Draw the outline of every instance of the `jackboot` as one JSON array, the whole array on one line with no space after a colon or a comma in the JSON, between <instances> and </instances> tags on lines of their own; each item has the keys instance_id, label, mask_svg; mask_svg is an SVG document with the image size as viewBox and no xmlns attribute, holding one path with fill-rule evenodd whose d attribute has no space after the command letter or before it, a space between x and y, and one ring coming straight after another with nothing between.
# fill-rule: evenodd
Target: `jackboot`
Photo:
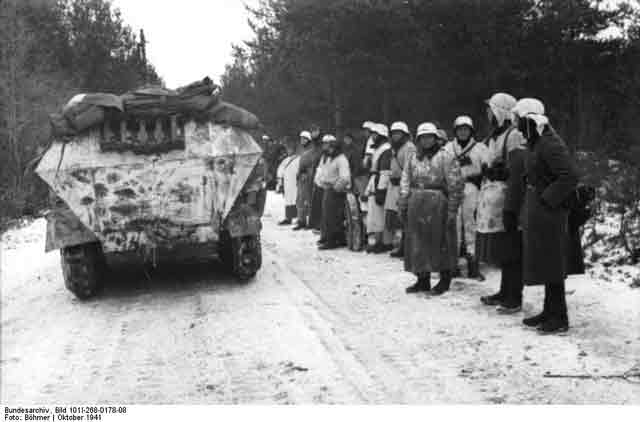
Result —
<instances>
[{"instance_id":1,"label":"jackboot","mask_svg":"<svg viewBox=\"0 0 640 422\"><path fill-rule=\"evenodd\" d=\"M495 306L500 305L506 296L507 288L507 276L505 273L504 268L501 268L501 272L500 287L498 292L492 295L482 296L480 299L483 304L487 306Z\"/></svg>"},{"instance_id":2,"label":"jackboot","mask_svg":"<svg viewBox=\"0 0 640 422\"><path fill-rule=\"evenodd\" d=\"M540 334L557 334L566 332L569 328L569 323L568 318L566 300L565 285L564 280L560 283L556 284L549 284L549 312L546 319L537 329Z\"/></svg>"},{"instance_id":3,"label":"jackboot","mask_svg":"<svg viewBox=\"0 0 640 422\"><path fill-rule=\"evenodd\" d=\"M522 265L520 261L515 262L511 262L502 266L502 276L505 281L505 287L503 299L497 308L497 312L503 314L513 314L522 310L522 293L523 289L522 274Z\"/></svg>"},{"instance_id":4,"label":"jackboot","mask_svg":"<svg viewBox=\"0 0 640 422\"><path fill-rule=\"evenodd\" d=\"M467 266L467 273L468 278L475 279L479 281L485 281L485 277L480 273L479 268L479 263L477 259L471 254L466 254Z\"/></svg>"},{"instance_id":5,"label":"jackboot","mask_svg":"<svg viewBox=\"0 0 640 422\"><path fill-rule=\"evenodd\" d=\"M406 293L411 294L421 292L427 292L431 289L430 282L430 273L419 274L416 283L406 288Z\"/></svg>"},{"instance_id":6,"label":"jackboot","mask_svg":"<svg viewBox=\"0 0 640 422\"><path fill-rule=\"evenodd\" d=\"M549 303L548 305L549 300L548 285L545 285L545 291L543 309L539 314L523 319L523 324L529 327L536 327L540 325L546 321L549 310Z\"/></svg>"},{"instance_id":7,"label":"jackboot","mask_svg":"<svg viewBox=\"0 0 640 422\"><path fill-rule=\"evenodd\" d=\"M440 272L440 280L436 286L432 290L431 288L430 294L434 296L438 296L444 293L449 290L452 278L450 270L445 270Z\"/></svg>"}]
</instances>

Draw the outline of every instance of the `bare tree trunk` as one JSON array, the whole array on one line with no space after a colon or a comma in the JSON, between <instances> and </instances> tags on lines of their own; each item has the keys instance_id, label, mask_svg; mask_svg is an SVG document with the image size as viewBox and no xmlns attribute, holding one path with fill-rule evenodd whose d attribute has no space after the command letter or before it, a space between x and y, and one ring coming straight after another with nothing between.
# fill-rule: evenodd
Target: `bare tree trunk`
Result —
<instances>
[{"instance_id":1,"label":"bare tree trunk","mask_svg":"<svg viewBox=\"0 0 640 422\"><path fill-rule=\"evenodd\" d=\"M23 186L23 146L22 133L29 117L25 113L25 100L22 90L22 80L27 77L23 72L29 45L29 35L26 30L23 19L18 14L17 0L2 0L0 4L0 25L3 29L2 33L3 45L0 55L0 85L3 98L4 108L3 118L5 125L4 133L11 160L11 167L13 179L13 189L16 194L21 193Z\"/></svg>"},{"instance_id":2,"label":"bare tree trunk","mask_svg":"<svg viewBox=\"0 0 640 422\"><path fill-rule=\"evenodd\" d=\"M341 139L344 135L343 112L343 94L338 90L334 90L334 123L336 132L336 136L337 136Z\"/></svg>"}]
</instances>

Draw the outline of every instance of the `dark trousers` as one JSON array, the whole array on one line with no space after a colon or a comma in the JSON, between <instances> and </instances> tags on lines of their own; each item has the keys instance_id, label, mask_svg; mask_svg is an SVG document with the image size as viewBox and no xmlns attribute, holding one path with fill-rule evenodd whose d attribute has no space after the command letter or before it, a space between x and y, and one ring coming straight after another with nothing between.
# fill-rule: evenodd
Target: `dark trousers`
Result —
<instances>
[{"instance_id":1,"label":"dark trousers","mask_svg":"<svg viewBox=\"0 0 640 422\"><path fill-rule=\"evenodd\" d=\"M321 233L321 238L330 244L340 244L345 242L345 210L346 192L338 192L330 188L323 190L322 206Z\"/></svg>"},{"instance_id":2,"label":"dark trousers","mask_svg":"<svg viewBox=\"0 0 640 422\"><path fill-rule=\"evenodd\" d=\"M566 301L565 281L560 282L562 283L546 284L545 287L544 314L549 318L558 319L568 323L568 313Z\"/></svg>"},{"instance_id":3,"label":"dark trousers","mask_svg":"<svg viewBox=\"0 0 640 422\"><path fill-rule=\"evenodd\" d=\"M522 259L516 260L505 263L501 266L501 291L503 298L503 302L507 305L514 306L522 304L523 290L523 270Z\"/></svg>"},{"instance_id":4,"label":"dark trousers","mask_svg":"<svg viewBox=\"0 0 640 422\"><path fill-rule=\"evenodd\" d=\"M322 215L322 205L324 193L323 189L317 186L314 186L312 194L310 215L309 218L309 227L316 229L321 229Z\"/></svg>"}]
</instances>

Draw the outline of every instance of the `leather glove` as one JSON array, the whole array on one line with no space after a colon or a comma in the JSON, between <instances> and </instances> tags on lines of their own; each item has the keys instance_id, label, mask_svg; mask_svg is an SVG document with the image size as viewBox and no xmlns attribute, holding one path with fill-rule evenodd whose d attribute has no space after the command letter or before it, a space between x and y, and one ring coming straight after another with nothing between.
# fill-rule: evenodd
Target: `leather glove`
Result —
<instances>
[{"instance_id":1,"label":"leather glove","mask_svg":"<svg viewBox=\"0 0 640 422\"><path fill-rule=\"evenodd\" d=\"M377 189L375 193L375 201L378 206L383 206L385 202L386 196L386 189L382 190L383 189Z\"/></svg>"},{"instance_id":2,"label":"leather glove","mask_svg":"<svg viewBox=\"0 0 640 422\"><path fill-rule=\"evenodd\" d=\"M360 201L364 203L368 202L368 196L364 194L363 193L360 197Z\"/></svg>"},{"instance_id":3,"label":"leather glove","mask_svg":"<svg viewBox=\"0 0 640 422\"><path fill-rule=\"evenodd\" d=\"M515 231L518 229L518 216L515 212L511 211L503 211L503 224L506 232L510 232Z\"/></svg>"}]
</instances>

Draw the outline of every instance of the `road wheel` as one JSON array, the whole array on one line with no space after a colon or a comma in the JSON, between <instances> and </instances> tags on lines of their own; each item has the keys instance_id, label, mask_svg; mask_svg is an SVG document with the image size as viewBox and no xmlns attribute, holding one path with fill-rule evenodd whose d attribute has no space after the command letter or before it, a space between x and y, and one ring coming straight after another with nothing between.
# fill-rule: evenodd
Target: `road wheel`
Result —
<instances>
[{"instance_id":1,"label":"road wheel","mask_svg":"<svg viewBox=\"0 0 640 422\"><path fill-rule=\"evenodd\" d=\"M347 245L350 250L357 251L363 250L365 243L365 236L362 215L359 202L355 195L348 192L345 204L345 226Z\"/></svg>"},{"instance_id":2,"label":"road wheel","mask_svg":"<svg viewBox=\"0 0 640 422\"><path fill-rule=\"evenodd\" d=\"M68 247L61 249L61 261L66 288L72 292L77 297L82 300L88 299L96 295L102 287L102 282L106 266L104 255L100 244L95 242Z\"/></svg>"},{"instance_id":3,"label":"road wheel","mask_svg":"<svg viewBox=\"0 0 640 422\"><path fill-rule=\"evenodd\" d=\"M242 281L246 281L254 277L257 272L261 267L262 262L261 245L259 234L252 236L246 236L234 238L231 240L233 259L233 273Z\"/></svg>"}]
</instances>

